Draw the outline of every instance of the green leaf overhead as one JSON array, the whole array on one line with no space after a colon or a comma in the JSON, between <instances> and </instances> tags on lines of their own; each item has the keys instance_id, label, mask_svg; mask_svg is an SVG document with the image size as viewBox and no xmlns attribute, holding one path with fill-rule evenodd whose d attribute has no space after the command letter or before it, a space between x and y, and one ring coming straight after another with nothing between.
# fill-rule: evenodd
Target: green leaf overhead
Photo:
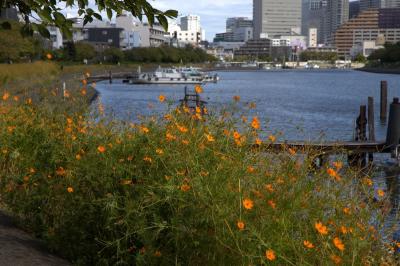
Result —
<instances>
[{"instance_id":1,"label":"green leaf overhead","mask_svg":"<svg viewBox=\"0 0 400 266\"><path fill-rule=\"evenodd\" d=\"M175 18L179 13L175 10L162 11L153 7L149 0L94 0L97 11L90 5L88 0L4 0L0 0L0 8L16 7L22 16L26 24L23 30L24 34L33 34L33 30L36 30L45 37L49 36L43 28L48 25L54 25L60 29L66 36L71 36L72 21L66 19L60 10L70 7L76 8L78 13L86 23L93 21L93 19L102 19L100 12L105 11L109 19L116 15L120 15L124 11L128 11L134 16L141 20L146 16L150 26L157 22L166 30L168 27L168 18ZM41 27L37 26L39 22L34 18L38 16L42 19L40 23Z\"/></svg>"}]
</instances>

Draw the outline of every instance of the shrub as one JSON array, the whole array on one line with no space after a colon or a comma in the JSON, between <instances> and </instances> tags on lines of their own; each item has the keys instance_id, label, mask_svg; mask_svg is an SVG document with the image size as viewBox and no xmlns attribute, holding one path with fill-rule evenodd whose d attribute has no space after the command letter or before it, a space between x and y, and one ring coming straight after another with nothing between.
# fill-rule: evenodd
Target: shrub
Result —
<instances>
[{"instance_id":1,"label":"shrub","mask_svg":"<svg viewBox=\"0 0 400 266\"><path fill-rule=\"evenodd\" d=\"M195 112L185 108L175 108L159 119L151 118L135 124L120 123L103 116L103 106L98 106L99 118L91 117L85 108L77 112L50 112L47 106L27 103L12 104L12 95L4 91L0 112L0 181L1 201L28 225L55 250L78 264L179 265L261 265L273 263L277 265L327 265L336 264L373 265L394 262L390 251L395 243L383 242L383 217L378 209L386 194L380 190L378 203L373 200L374 190L369 176L360 177L338 161L319 170L310 170L311 160L304 158L291 148L277 155L269 147L276 137L263 135L260 122L256 116L242 126L226 114L203 116L200 108ZM70 95L63 104L79 105L81 95Z\"/></svg>"}]
</instances>

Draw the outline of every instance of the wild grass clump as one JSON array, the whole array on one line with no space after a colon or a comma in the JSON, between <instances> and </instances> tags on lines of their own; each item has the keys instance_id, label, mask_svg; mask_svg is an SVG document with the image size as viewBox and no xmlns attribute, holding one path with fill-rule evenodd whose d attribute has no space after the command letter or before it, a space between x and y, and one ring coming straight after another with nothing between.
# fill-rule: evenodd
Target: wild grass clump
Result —
<instances>
[{"instance_id":1,"label":"wild grass clump","mask_svg":"<svg viewBox=\"0 0 400 266\"><path fill-rule=\"evenodd\" d=\"M51 76L55 77L59 72L59 68L56 63L49 62L39 61L32 63L8 64L0 64L0 84L14 81L25 80L37 80L43 78L47 79Z\"/></svg>"},{"instance_id":2,"label":"wild grass clump","mask_svg":"<svg viewBox=\"0 0 400 266\"><path fill-rule=\"evenodd\" d=\"M380 210L381 202L385 197L384 191L379 191L379 201L373 200L374 193L371 179L348 170L338 161L319 170L310 170L311 161L301 157L292 148L276 155L269 147L276 137L261 138L260 122L255 116L239 129L232 119L224 115L202 116L203 110L192 111L186 108L177 108L159 118L151 118L136 124L112 122L101 115L103 109L99 106L100 117L96 119L88 116L87 110L68 112L49 112L46 106L19 102L11 104L12 95L4 96L0 106L0 199L14 215L18 217L53 249L77 264L94 265L287 265L393 265L393 243L383 241L383 216ZM160 96L161 104L165 104L165 96Z\"/></svg>"}]
</instances>

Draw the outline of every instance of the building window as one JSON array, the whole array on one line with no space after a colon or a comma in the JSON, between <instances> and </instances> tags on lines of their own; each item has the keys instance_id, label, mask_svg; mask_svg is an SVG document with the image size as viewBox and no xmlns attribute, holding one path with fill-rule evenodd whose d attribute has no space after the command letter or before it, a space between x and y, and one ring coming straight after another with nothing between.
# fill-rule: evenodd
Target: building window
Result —
<instances>
[{"instance_id":1,"label":"building window","mask_svg":"<svg viewBox=\"0 0 400 266\"><path fill-rule=\"evenodd\" d=\"M103 30L102 33L103 35L107 35L108 34L107 30Z\"/></svg>"}]
</instances>

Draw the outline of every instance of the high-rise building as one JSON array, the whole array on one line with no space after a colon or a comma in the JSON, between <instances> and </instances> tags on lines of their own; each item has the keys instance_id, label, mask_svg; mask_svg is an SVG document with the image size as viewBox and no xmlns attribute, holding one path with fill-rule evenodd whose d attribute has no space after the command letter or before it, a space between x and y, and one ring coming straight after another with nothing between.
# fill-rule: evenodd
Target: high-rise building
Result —
<instances>
[{"instance_id":1,"label":"high-rise building","mask_svg":"<svg viewBox=\"0 0 400 266\"><path fill-rule=\"evenodd\" d=\"M250 19L246 17L231 17L233 18L228 18L226 21L226 32L233 32L235 29L240 28L252 28L253 26L253 20Z\"/></svg>"},{"instance_id":2,"label":"high-rise building","mask_svg":"<svg viewBox=\"0 0 400 266\"><path fill-rule=\"evenodd\" d=\"M235 17L233 18L228 18L226 22L226 32L222 33L217 33L215 39L214 37L214 42L245 42L251 39L253 39L253 21L248 18L244 17Z\"/></svg>"},{"instance_id":3,"label":"high-rise building","mask_svg":"<svg viewBox=\"0 0 400 266\"><path fill-rule=\"evenodd\" d=\"M323 38L325 44L331 45L333 43L334 35L337 29L343 24L348 21L349 17L349 0L326 0L326 8L324 16L326 20L324 23L324 34Z\"/></svg>"},{"instance_id":4,"label":"high-rise building","mask_svg":"<svg viewBox=\"0 0 400 266\"><path fill-rule=\"evenodd\" d=\"M324 23L325 19L324 15L326 6L326 1L320 0L302 0L302 34L306 36L309 34L309 29L317 29L318 35L317 43L323 43L324 29Z\"/></svg>"},{"instance_id":5,"label":"high-rise building","mask_svg":"<svg viewBox=\"0 0 400 266\"><path fill-rule=\"evenodd\" d=\"M355 0L357 1L353 1L349 2L349 19L351 19L357 17L360 12L360 0Z\"/></svg>"},{"instance_id":6,"label":"high-rise building","mask_svg":"<svg viewBox=\"0 0 400 266\"><path fill-rule=\"evenodd\" d=\"M254 31L254 38L259 39L262 37L267 37L271 38L275 36L288 35L295 31L299 33L301 29L302 15L302 2L299 0L287 0L283 1L269 0L253 0L253 9Z\"/></svg>"},{"instance_id":7,"label":"high-rise building","mask_svg":"<svg viewBox=\"0 0 400 266\"><path fill-rule=\"evenodd\" d=\"M367 9L386 8L396 8L400 7L400 0L360 0L360 10L361 12L367 10Z\"/></svg>"},{"instance_id":8,"label":"high-rise building","mask_svg":"<svg viewBox=\"0 0 400 266\"><path fill-rule=\"evenodd\" d=\"M317 47L318 33L318 32L317 28L309 28L308 41L308 47Z\"/></svg>"},{"instance_id":9,"label":"high-rise building","mask_svg":"<svg viewBox=\"0 0 400 266\"><path fill-rule=\"evenodd\" d=\"M360 0L360 12L362 12L368 9L375 8L380 8L382 3L382 0Z\"/></svg>"},{"instance_id":10,"label":"high-rise building","mask_svg":"<svg viewBox=\"0 0 400 266\"><path fill-rule=\"evenodd\" d=\"M335 46L337 47L339 56L349 56L352 48L361 45L366 41L375 41L379 46L386 42L395 43L400 41L400 8L385 8L383 9L370 9L360 13L358 17L350 20L338 29L335 34Z\"/></svg>"},{"instance_id":11,"label":"high-rise building","mask_svg":"<svg viewBox=\"0 0 400 266\"><path fill-rule=\"evenodd\" d=\"M201 32L201 29L200 16L194 15L189 15L187 16L181 17L181 27L182 31L186 31Z\"/></svg>"}]
</instances>

